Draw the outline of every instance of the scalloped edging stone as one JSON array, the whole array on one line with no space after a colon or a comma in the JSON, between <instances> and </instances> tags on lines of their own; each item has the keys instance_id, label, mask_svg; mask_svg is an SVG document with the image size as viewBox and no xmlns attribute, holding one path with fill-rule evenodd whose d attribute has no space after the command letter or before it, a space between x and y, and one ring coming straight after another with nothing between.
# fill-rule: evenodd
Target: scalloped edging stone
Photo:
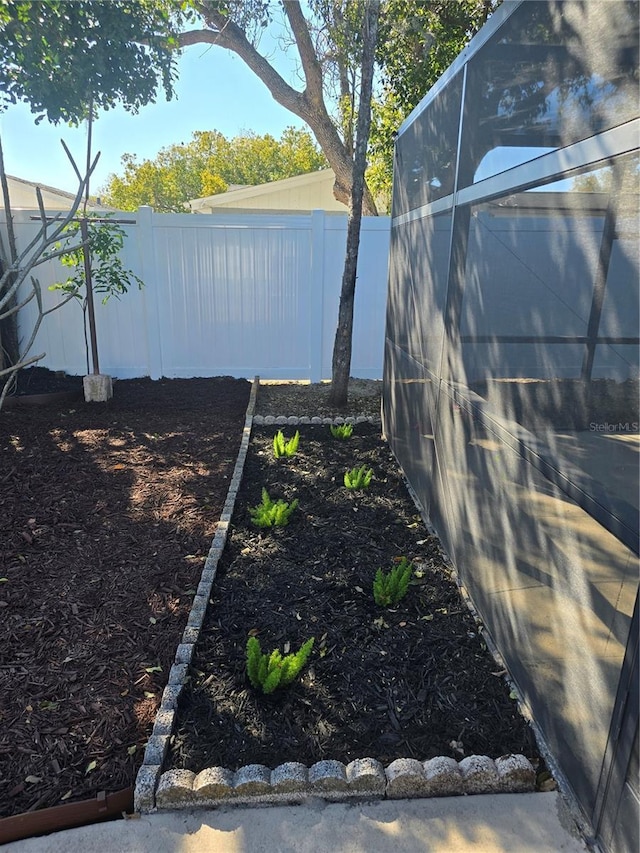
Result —
<instances>
[{"instance_id":1,"label":"scalloped edging stone","mask_svg":"<svg viewBox=\"0 0 640 853\"><path fill-rule=\"evenodd\" d=\"M450 796L464 793L464 779L457 761L451 757L439 756L424 762L423 767L427 785L430 790L438 791L440 796Z\"/></svg>"},{"instance_id":2,"label":"scalloped edging stone","mask_svg":"<svg viewBox=\"0 0 640 853\"><path fill-rule=\"evenodd\" d=\"M204 564L200 580L180 643L177 648L175 657L154 723L154 727L145 749L143 763L137 775L134 791L134 809L139 812L149 812L161 805L172 808L187 804L192 797L195 775L189 771L170 771L160 775L175 723L178 700L187 678L189 667L205 616L211 590L216 574L218 562L223 552L247 454L260 377L254 377L246 412L240 447L225 502L210 549ZM229 790L236 790L230 785Z\"/></svg>"},{"instance_id":3,"label":"scalloped edging stone","mask_svg":"<svg viewBox=\"0 0 640 853\"><path fill-rule=\"evenodd\" d=\"M307 794L309 790L309 775L308 768L304 764L297 762L287 762L274 769L271 773L270 783L273 791L277 793L286 793L298 795L298 796Z\"/></svg>"},{"instance_id":4,"label":"scalloped edging stone","mask_svg":"<svg viewBox=\"0 0 640 853\"><path fill-rule=\"evenodd\" d=\"M535 786L535 771L529 761L525 756L517 754L509 754L496 759L495 764L501 784L501 790L513 793L524 793L533 790Z\"/></svg>"},{"instance_id":5,"label":"scalloped edging stone","mask_svg":"<svg viewBox=\"0 0 640 853\"><path fill-rule=\"evenodd\" d=\"M255 376L250 395L240 448L226 500L174 662L135 783L134 809L145 814L159 809L204 808L233 805L299 804L311 797L337 802L351 799L414 798L503 792L520 793L535 791L535 770L525 755L506 755L494 760L485 756L469 756L458 762L451 757L439 756L423 762L410 758L398 758L386 767L375 758L359 758L346 765L337 760L322 760L308 767L298 762L287 762L273 769L257 764L247 765L235 771L222 767L209 767L196 774L189 770L177 769L161 772L175 722L179 697L188 676L189 667L204 619L211 589L225 544L247 454L252 425L342 424L381 423L380 418L360 416L334 419L317 417L253 416L260 378ZM407 482L410 493L420 510L419 505Z\"/></svg>"},{"instance_id":6,"label":"scalloped edging stone","mask_svg":"<svg viewBox=\"0 0 640 853\"><path fill-rule=\"evenodd\" d=\"M312 796L335 802L353 799L397 799L493 793L521 793L534 791L536 771L524 755L508 755L494 760L486 756L472 755L458 762L453 758L439 756L423 762L410 758L395 759L386 769L374 758L357 759L345 766L341 761L321 760L309 768L298 762L285 763L272 770L263 765L247 765L234 772L224 767L210 767L197 774L187 770L170 770L161 774L154 803L157 809L206 808L233 805L299 804Z\"/></svg>"},{"instance_id":7,"label":"scalloped edging stone","mask_svg":"<svg viewBox=\"0 0 640 853\"><path fill-rule=\"evenodd\" d=\"M317 425L340 425L345 423L355 425L363 423L381 424L381 418L376 416L338 417L334 418L313 416L289 416L279 415L275 416L269 415L266 416L258 415L253 416L253 423L257 426L266 426L279 425L277 426L306 424Z\"/></svg>"}]
</instances>

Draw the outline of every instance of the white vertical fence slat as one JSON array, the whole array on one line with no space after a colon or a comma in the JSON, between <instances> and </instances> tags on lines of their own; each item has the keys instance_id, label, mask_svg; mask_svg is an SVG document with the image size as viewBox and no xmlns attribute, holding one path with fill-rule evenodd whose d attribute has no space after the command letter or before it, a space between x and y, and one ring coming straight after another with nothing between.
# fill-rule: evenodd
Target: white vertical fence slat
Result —
<instances>
[{"instance_id":1,"label":"white vertical fence slat","mask_svg":"<svg viewBox=\"0 0 640 853\"><path fill-rule=\"evenodd\" d=\"M96 316L101 371L123 379L147 375L153 378L228 375L247 379L257 374L266 379L309 379L314 382L329 378L346 242L346 216L317 211L307 214L225 214L203 215L158 214L143 206L137 213L122 215L135 223L123 225L127 235L122 260L146 285L102 306L97 299ZM363 219L355 305L352 374L362 378L382 378L390 219L381 217ZM74 302L45 318L31 353L47 353L40 365L74 374L87 372L81 307ZM67 277L68 272L55 260L37 267L46 307L55 306L61 295L47 290L50 285ZM28 211L18 211L14 218L19 245L25 245L39 227ZM19 330L23 341L27 340L36 315L32 303L20 313ZM4 211L0 210L0 229L4 230Z\"/></svg>"},{"instance_id":2,"label":"white vertical fence slat","mask_svg":"<svg viewBox=\"0 0 640 853\"><path fill-rule=\"evenodd\" d=\"M149 206L140 207L137 213L137 226L135 236L128 231L125 249L135 240L138 250L139 276L144 283L144 287L142 291L143 317L137 337L140 353L146 350L146 369L141 375L149 375L153 380L162 377L162 349L159 316L159 305L160 297L157 281L153 221L153 211ZM104 373L114 368L106 366L101 367ZM99 339L99 346L102 347L103 339ZM133 266L124 268L133 269Z\"/></svg>"}]
</instances>

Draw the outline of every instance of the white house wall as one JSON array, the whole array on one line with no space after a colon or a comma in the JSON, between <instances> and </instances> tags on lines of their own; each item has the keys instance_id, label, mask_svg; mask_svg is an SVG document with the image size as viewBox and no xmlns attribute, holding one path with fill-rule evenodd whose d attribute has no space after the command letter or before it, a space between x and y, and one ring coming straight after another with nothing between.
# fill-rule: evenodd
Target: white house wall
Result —
<instances>
[{"instance_id":1,"label":"white house wall","mask_svg":"<svg viewBox=\"0 0 640 853\"><path fill-rule=\"evenodd\" d=\"M215 209L254 209L258 212L266 209L273 210L293 211L297 210L305 211L317 208L329 211L347 212L346 206L337 201L333 195L333 176L324 182L278 189L269 192L257 193L251 197L234 198L237 193L225 193L219 197L220 203L215 205Z\"/></svg>"},{"instance_id":2,"label":"white house wall","mask_svg":"<svg viewBox=\"0 0 640 853\"><path fill-rule=\"evenodd\" d=\"M348 208L334 197L333 190L335 175L332 170L327 169L296 176L255 186L237 187L226 192L202 198L190 200L189 204L195 213L210 213L233 208L236 212L245 211L253 211L257 212L274 211L308 213L314 210L320 210L346 213Z\"/></svg>"}]
</instances>

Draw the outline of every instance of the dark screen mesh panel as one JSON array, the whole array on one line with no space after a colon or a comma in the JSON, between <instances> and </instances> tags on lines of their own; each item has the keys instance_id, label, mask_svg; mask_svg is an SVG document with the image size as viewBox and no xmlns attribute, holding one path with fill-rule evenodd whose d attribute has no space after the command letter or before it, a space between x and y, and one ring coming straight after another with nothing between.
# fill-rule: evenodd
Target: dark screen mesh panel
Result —
<instances>
[{"instance_id":1,"label":"dark screen mesh panel","mask_svg":"<svg viewBox=\"0 0 640 853\"><path fill-rule=\"evenodd\" d=\"M638 712L622 673L638 586L640 419L639 393L640 277L638 220L639 160L626 129L638 116L638 3L565 0L504 5L491 34L471 46L446 83L427 97L397 141L383 401L384 426L389 442L501 652L561 772L593 826L610 826L607 815L627 829L601 838L607 850L623 850L616 838L632 837L637 822L637 799L629 795L613 805L608 791L629 790L627 770L636 763L631 738L609 759L621 718ZM448 162L459 163L458 185L436 174L446 140ZM449 150L462 114L461 152ZM446 212L425 205L445 195ZM473 183L493 174L489 190ZM466 187L462 205L456 190ZM520 164L514 179L508 168Z\"/></svg>"},{"instance_id":2,"label":"dark screen mesh panel","mask_svg":"<svg viewBox=\"0 0 640 853\"><path fill-rule=\"evenodd\" d=\"M469 184L502 170L517 161L522 162L548 150L568 145L637 117L638 11L636 2L565 2L527 2L501 27L499 36L486 44L468 64L467 85L460 166L461 185Z\"/></svg>"},{"instance_id":3,"label":"dark screen mesh panel","mask_svg":"<svg viewBox=\"0 0 640 853\"><path fill-rule=\"evenodd\" d=\"M395 173L399 178L394 182L393 207L397 213L407 212L449 195L453 192L456 167L456 160L462 87L461 75L452 80L441 98L429 105L416 119L409 129L399 138L396 150ZM426 149L422 142L427 134L433 143Z\"/></svg>"}]
</instances>

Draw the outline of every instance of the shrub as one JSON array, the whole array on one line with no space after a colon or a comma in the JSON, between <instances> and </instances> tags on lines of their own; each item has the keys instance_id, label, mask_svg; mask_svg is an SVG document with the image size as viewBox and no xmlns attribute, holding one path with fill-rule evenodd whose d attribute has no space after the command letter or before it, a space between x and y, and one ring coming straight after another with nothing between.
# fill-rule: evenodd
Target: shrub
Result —
<instances>
[{"instance_id":1,"label":"shrub","mask_svg":"<svg viewBox=\"0 0 640 853\"><path fill-rule=\"evenodd\" d=\"M293 437L287 441L284 437L282 430L279 430L274 437L273 442L274 457L279 458L284 457L289 458L295 455L297 451L300 437L298 430Z\"/></svg>"},{"instance_id":2,"label":"shrub","mask_svg":"<svg viewBox=\"0 0 640 853\"><path fill-rule=\"evenodd\" d=\"M263 654L259 640L255 637L250 637L247 642L246 651L246 668L248 677L253 687L261 689L263 693L269 694L279 687L286 687L294 681L307 661L314 643L314 636L307 640L300 648L297 653L284 656L277 649L268 654Z\"/></svg>"},{"instance_id":3,"label":"shrub","mask_svg":"<svg viewBox=\"0 0 640 853\"><path fill-rule=\"evenodd\" d=\"M380 606L392 606L398 603L406 594L413 571L413 564L408 561L404 556L399 563L391 569L388 574L383 573L381 567L377 570L373 585L373 593L376 604Z\"/></svg>"},{"instance_id":4,"label":"shrub","mask_svg":"<svg viewBox=\"0 0 640 853\"><path fill-rule=\"evenodd\" d=\"M280 527L288 524L291 515L298 505L298 500L296 499L289 503L281 499L274 502L270 497L266 488L262 488L262 499L261 503L254 507L249 508L252 522L257 526L263 528L276 526Z\"/></svg>"},{"instance_id":5,"label":"shrub","mask_svg":"<svg viewBox=\"0 0 640 853\"><path fill-rule=\"evenodd\" d=\"M367 469L366 465L363 465L359 468L354 468L344 473L344 484L347 489L354 490L358 490L368 488L373 477L373 471L371 468Z\"/></svg>"},{"instance_id":6,"label":"shrub","mask_svg":"<svg viewBox=\"0 0 640 853\"><path fill-rule=\"evenodd\" d=\"M335 425L330 425L330 430L333 437L339 439L343 440L348 438L352 436L353 430L353 425L348 423L343 424Z\"/></svg>"}]
</instances>

